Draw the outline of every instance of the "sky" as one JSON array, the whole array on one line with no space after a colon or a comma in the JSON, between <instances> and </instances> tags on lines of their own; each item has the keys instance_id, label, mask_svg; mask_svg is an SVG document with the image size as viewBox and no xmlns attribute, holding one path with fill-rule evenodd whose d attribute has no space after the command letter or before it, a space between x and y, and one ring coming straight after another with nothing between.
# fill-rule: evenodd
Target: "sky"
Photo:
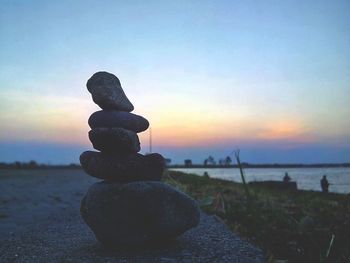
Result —
<instances>
[{"instance_id":1,"label":"sky","mask_svg":"<svg viewBox=\"0 0 350 263\"><path fill-rule=\"evenodd\" d=\"M189 0L179 1L160 0L156 1L29 1L3 0L0 9L0 162L36 160L43 163L78 163L80 152L93 149L87 135L89 128L87 122L90 115L100 108L93 103L85 83L96 71L108 71L118 76L125 92L135 107L134 113L144 116L151 124L154 152L159 152L177 164L188 158L199 164L211 154L217 159L225 157L240 148L242 161L254 163L295 163L350 162L350 1L274 1L270 0L224 1ZM149 152L149 130L139 134L143 153Z\"/></svg>"}]
</instances>

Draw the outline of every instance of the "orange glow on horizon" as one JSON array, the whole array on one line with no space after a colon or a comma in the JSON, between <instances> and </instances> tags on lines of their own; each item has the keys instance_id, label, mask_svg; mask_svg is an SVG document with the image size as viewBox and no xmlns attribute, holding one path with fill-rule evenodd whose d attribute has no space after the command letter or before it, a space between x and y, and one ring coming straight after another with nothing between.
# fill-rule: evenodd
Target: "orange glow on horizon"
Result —
<instances>
[{"instance_id":1,"label":"orange glow on horizon","mask_svg":"<svg viewBox=\"0 0 350 263\"><path fill-rule=\"evenodd\" d=\"M216 144L224 144L229 142L234 143L272 141L279 141L284 140L290 142L294 141L300 143L312 142L313 140L302 121L291 118L282 120L253 120L239 116L235 116L231 114L230 119L226 115L222 114L208 116L204 120L201 114L187 114L181 115L178 113L168 114L165 118L154 119L152 128L153 139L154 143L159 145L176 147L193 146L212 146ZM148 145L148 132L146 131L141 138Z\"/></svg>"},{"instance_id":2,"label":"orange glow on horizon","mask_svg":"<svg viewBox=\"0 0 350 263\"><path fill-rule=\"evenodd\" d=\"M163 101L163 105L156 108L140 107L135 114L143 115L148 119L151 125L154 144L168 147L205 146L213 146L220 144L254 143L267 141L308 143L313 141L312 134L306 127L302 119L285 116L260 118L243 109L235 112L232 108L222 108L211 105L179 99L176 107ZM28 95L24 97L18 96L26 110L24 119L21 107L3 116L0 120L4 125L2 131L0 131L1 139L9 141L30 141L91 146L87 134L89 130L87 120L94 111L99 110L97 106L90 101L89 93L84 100L68 97L47 97ZM149 145L149 130L139 134L143 147Z\"/></svg>"},{"instance_id":3,"label":"orange glow on horizon","mask_svg":"<svg viewBox=\"0 0 350 263\"><path fill-rule=\"evenodd\" d=\"M286 118L282 120L278 120L268 123L256 136L256 138L266 140L283 140L281 139L290 140L295 140L299 142L309 142L313 139L308 133L308 131L302 121L294 118Z\"/></svg>"}]
</instances>

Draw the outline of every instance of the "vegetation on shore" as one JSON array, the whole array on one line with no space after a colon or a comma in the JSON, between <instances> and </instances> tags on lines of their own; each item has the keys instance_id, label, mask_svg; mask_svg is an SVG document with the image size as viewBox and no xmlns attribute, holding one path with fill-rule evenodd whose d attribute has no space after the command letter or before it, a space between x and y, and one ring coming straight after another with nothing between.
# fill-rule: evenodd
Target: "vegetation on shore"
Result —
<instances>
[{"instance_id":1,"label":"vegetation on shore","mask_svg":"<svg viewBox=\"0 0 350 263\"><path fill-rule=\"evenodd\" d=\"M350 257L350 195L333 194L333 193L326 194L310 191L277 191L258 186L249 186L249 196L247 190L243 184L201 176L172 171L167 171L164 177L165 181L179 188L198 200L203 210L210 214L215 214L223 220L231 230L252 243L260 247L265 251L270 262L277 260L286 260L282 262L347 262Z\"/></svg>"},{"instance_id":2,"label":"vegetation on shore","mask_svg":"<svg viewBox=\"0 0 350 263\"><path fill-rule=\"evenodd\" d=\"M76 163L66 164L50 164L38 163L33 160L26 162L21 162L17 161L8 163L4 162L0 162L0 169L64 169L81 168L81 165ZM321 168L350 167L350 163L339 163L301 164L285 164L281 163L267 164L255 164L242 162L241 164L242 168ZM179 164L175 164L173 165L167 164L167 168L180 168L178 169L185 168L187 169L192 168L239 168L238 164L231 164L227 165L219 164L193 164L189 165Z\"/></svg>"}]
</instances>

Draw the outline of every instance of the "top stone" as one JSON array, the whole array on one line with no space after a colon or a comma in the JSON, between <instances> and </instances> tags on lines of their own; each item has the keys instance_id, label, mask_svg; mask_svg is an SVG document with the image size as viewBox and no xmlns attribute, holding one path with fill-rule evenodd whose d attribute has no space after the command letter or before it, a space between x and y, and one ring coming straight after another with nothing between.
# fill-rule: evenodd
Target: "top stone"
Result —
<instances>
[{"instance_id":1,"label":"top stone","mask_svg":"<svg viewBox=\"0 0 350 263\"><path fill-rule=\"evenodd\" d=\"M88 80L86 85L88 90L92 95L93 101L103 109L106 110L116 110L129 112L133 111L134 107L125 94L121 86L119 79L114 75L110 73L101 71L96 73Z\"/></svg>"}]
</instances>

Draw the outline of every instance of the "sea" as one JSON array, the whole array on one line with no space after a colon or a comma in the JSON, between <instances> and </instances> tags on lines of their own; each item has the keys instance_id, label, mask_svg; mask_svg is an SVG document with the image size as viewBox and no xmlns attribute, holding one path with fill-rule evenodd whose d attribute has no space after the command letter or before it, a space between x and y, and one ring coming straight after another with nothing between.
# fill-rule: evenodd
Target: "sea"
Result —
<instances>
[{"instance_id":1,"label":"sea","mask_svg":"<svg viewBox=\"0 0 350 263\"><path fill-rule=\"evenodd\" d=\"M285 174L287 172L292 181L296 181L298 189L307 190L321 191L320 181L323 175L326 175L329 183L330 183L329 190L331 192L337 193L350 194L350 167L324 168L248 168L244 169L245 177L247 182L271 180L282 181ZM207 172L211 178L216 178L228 180L236 182L242 182L239 170L238 168L175 168L169 170L180 171L186 173L196 174L200 176Z\"/></svg>"}]
</instances>

